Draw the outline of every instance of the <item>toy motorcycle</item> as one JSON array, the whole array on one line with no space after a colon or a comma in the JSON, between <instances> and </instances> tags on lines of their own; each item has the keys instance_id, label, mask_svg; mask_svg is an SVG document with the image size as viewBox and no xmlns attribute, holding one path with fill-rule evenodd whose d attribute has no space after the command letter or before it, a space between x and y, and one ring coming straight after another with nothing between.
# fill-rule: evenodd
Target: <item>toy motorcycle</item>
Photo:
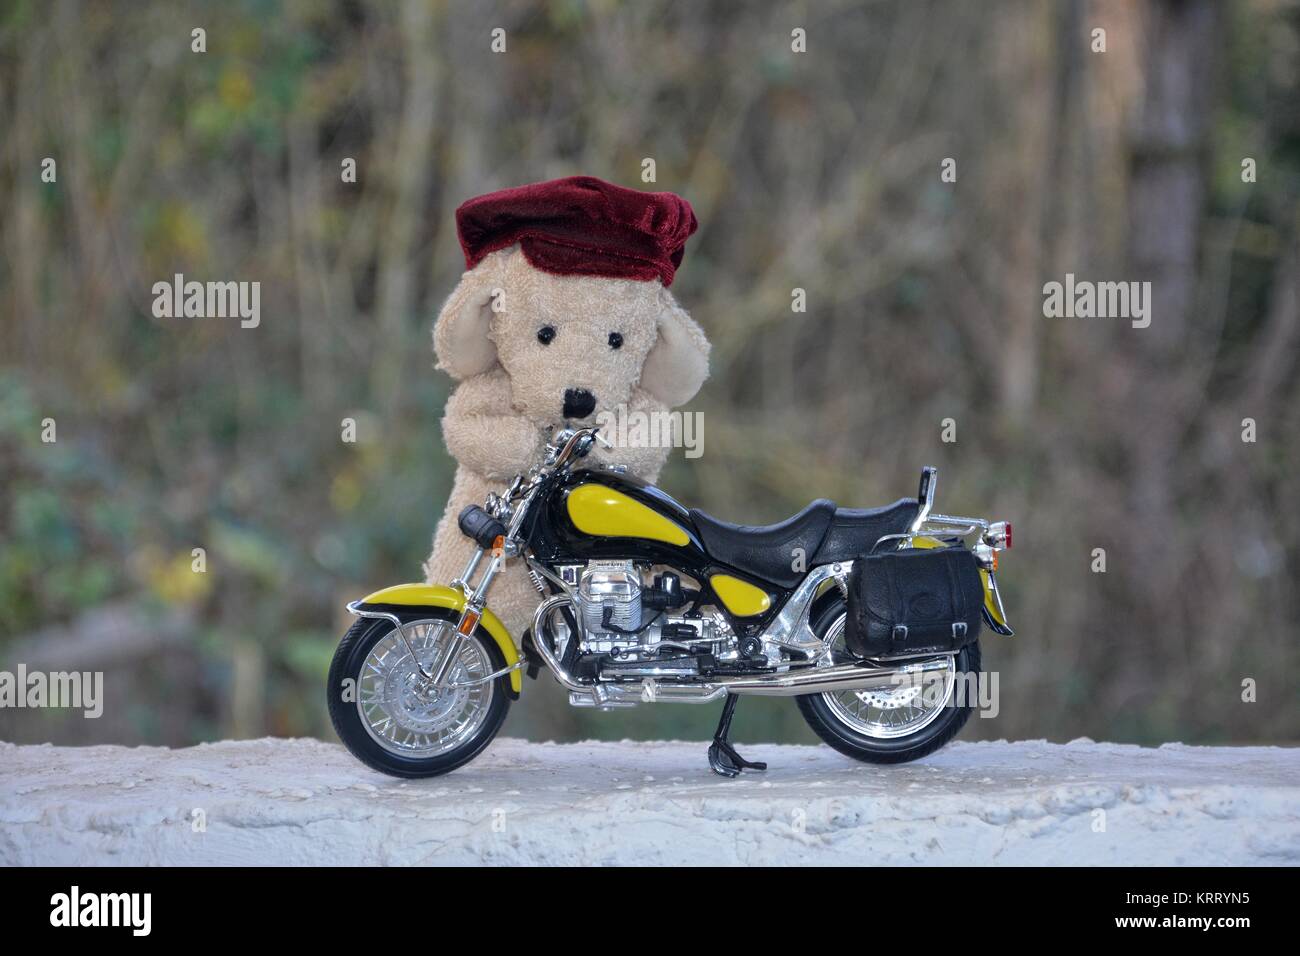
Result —
<instances>
[{"instance_id":1,"label":"toy motorcycle","mask_svg":"<svg viewBox=\"0 0 1300 956\"><path fill-rule=\"evenodd\" d=\"M370 767L402 778L446 774L477 756L495 736L527 675L548 671L569 694L570 705L607 709L645 703L725 703L708 756L714 771L727 777L767 766L741 758L727 739L735 704L741 695L793 696L809 725L827 744L854 758L885 764L930 754L957 734L974 708L961 694L980 672L980 621L999 634L1011 635L994 576L999 551L1012 546L1010 524L933 514L937 469L924 468L918 495L878 509L849 510L819 499L788 520L766 527L736 526L682 506L659 489L611 468L576 469L599 438L597 428L562 429L546 447L544 461L513 480L506 491L460 513L459 528L479 546L458 580L446 586L411 584L388 588L347 606L360 618L341 641L330 668L328 698L333 727L351 752ZM538 606L517 650L515 641L485 603L495 574L511 560L524 562L538 593Z\"/></svg>"}]
</instances>

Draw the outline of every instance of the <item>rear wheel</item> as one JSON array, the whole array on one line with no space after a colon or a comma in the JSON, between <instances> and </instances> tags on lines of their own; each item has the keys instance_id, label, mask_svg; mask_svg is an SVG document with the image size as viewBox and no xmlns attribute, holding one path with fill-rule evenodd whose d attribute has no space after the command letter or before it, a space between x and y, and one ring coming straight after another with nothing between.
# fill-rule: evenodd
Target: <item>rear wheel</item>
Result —
<instances>
[{"instance_id":1,"label":"rear wheel","mask_svg":"<svg viewBox=\"0 0 1300 956\"><path fill-rule=\"evenodd\" d=\"M413 778L446 774L477 756L497 734L509 708L509 675L487 680L487 676L507 666L502 651L481 627L464 640L442 690L426 687L418 668L430 672L442 649L453 639L460 614L442 609L429 609L403 625L408 640L404 642L391 621L362 618L347 632L335 653L329 675L328 702L334 729L353 755L372 768L394 776Z\"/></svg>"},{"instance_id":2,"label":"rear wheel","mask_svg":"<svg viewBox=\"0 0 1300 956\"><path fill-rule=\"evenodd\" d=\"M826 744L855 759L877 763L898 763L917 759L938 750L961 730L973 710L969 692L957 700L959 690L974 688L970 677L980 673L980 648L975 641L950 658L950 666L930 683L908 683L882 690L837 691L797 697L797 703L807 723ZM843 599L825 603L810 622L816 634L833 647L837 657L847 654L844 644L846 606Z\"/></svg>"}]
</instances>

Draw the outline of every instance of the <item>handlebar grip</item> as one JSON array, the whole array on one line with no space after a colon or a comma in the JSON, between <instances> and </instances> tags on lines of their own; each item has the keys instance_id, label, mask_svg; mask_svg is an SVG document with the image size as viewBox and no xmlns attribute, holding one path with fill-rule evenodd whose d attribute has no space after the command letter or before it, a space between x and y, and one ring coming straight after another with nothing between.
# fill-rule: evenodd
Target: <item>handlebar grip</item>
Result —
<instances>
[{"instance_id":1,"label":"handlebar grip","mask_svg":"<svg viewBox=\"0 0 1300 956\"><path fill-rule=\"evenodd\" d=\"M472 539L482 548L487 549L491 548L498 537L506 534L506 528L499 520L493 517L483 508L477 505L469 505L462 510L458 517L458 525L463 534Z\"/></svg>"}]
</instances>

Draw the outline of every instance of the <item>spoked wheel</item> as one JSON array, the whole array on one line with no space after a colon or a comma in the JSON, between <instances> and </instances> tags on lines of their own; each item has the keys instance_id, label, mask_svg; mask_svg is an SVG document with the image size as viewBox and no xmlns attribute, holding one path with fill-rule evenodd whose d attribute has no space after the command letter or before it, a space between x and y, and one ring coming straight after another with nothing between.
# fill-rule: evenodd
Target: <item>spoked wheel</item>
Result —
<instances>
[{"instance_id":1,"label":"spoked wheel","mask_svg":"<svg viewBox=\"0 0 1300 956\"><path fill-rule=\"evenodd\" d=\"M969 700L955 701L959 680L970 683L965 675L978 675L980 666L980 650L976 641L948 659L948 667L926 681L876 690L849 690L802 696L796 699L805 719L822 740L839 751L858 760L880 763L906 762L930 754L953 738L962 728L972 712ZM849 656L844 644L846 607L843 601L836 601L824 607L811 624L815 632L831 645L836 657Z\"/></svg>"},{"instance_id":2,"label":"spoked wheel","mask_svg":"<svg viewBox=\"0 0 1300 956\"><path fill-rule=\"evenodd\" d=\"M378 771L401 777L424 777L447 773L477 756L498 732L509 707L509 676L485 679L507 665L498 646L481 628L465 639L442 689L432 688L420 673L420 666L429 674L443 649L454 637L458 613L431 608L422 619L405 622L404 628L411 651L390 621L361 618L343 639L334 656L329 678L329 710L337 735L357 758Z\"/></svg>"}]
</instances>

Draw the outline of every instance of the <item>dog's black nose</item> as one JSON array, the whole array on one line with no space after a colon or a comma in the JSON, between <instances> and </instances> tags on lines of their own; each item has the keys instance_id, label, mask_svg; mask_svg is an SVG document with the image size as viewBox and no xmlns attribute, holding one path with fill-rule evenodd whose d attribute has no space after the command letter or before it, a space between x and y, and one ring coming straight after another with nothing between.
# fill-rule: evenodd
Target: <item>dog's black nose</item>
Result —
<instances>
[{"instance_id":1,"label":"dog's black nose","mask_svg":"<svg viewBox=\"0 0 1300 956\"><path fill-rule=\"evenodd\" d=\"M596 409L596 399L594 395L585 389L567 389L564 394L563 417L567 419L571 418L580 419L587 417Z\"/></svg>"}]
</instances>

